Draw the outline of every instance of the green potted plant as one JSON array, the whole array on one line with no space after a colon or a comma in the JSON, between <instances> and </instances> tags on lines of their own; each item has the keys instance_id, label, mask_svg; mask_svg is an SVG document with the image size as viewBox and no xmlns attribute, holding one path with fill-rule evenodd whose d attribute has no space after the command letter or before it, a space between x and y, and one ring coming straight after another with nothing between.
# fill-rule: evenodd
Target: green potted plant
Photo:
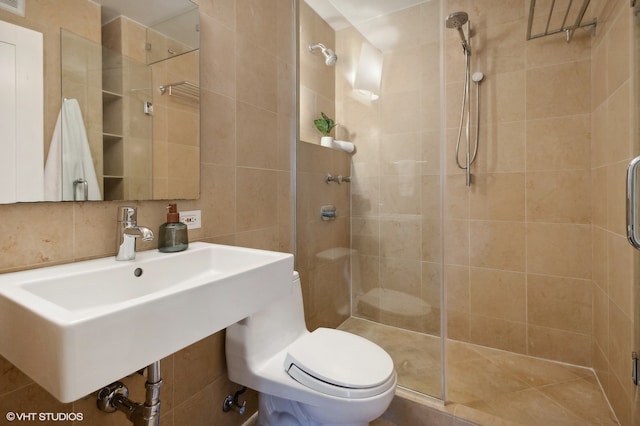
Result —
<instances>
[{"instance_id":1,"label":"green potted plant","mask_svg":"<svg viewBox=\"0 0 640 426\"><path fill-rule=\"evenodd\" d=\"M327 147L331 147L333 142L333 137L330 136L330 132L336 125L335 121L331 118L327 116L324 112L321 112L321 118L315 119L314 123L316 127L323 135L321 139L321 145Z\"/></svg>"}]
</instances>

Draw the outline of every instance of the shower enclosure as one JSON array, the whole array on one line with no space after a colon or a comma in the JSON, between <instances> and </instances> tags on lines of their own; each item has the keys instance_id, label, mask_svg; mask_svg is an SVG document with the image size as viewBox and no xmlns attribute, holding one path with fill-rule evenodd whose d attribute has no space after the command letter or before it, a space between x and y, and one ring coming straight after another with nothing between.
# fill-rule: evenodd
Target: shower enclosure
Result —
<instances>
[{"instance_id":1,"label":"shower enclosure","mask_svg":"<svg viewBox=\"0 0 640 426\"><path fill-rule=\"evenodd\" d=\"M633 295L636 255L626 241L624 219L624 174L632 153L637 152L629 94L634 92L633 63L628 58L633 46L633 13L628 3L607 1L537 2L537 10L554 3L570 9L539 17L530 0L337 1L303 0L299 1L300 139L297 149L297 265L303 280L308 326L340 327L373 339L393 355L403 390L447 401L473 402L498 414L499 398L488 400L473 392L495 378L506 377L513 388L534 395L569 385L592 397L602 410L585 421L586 408L570 407L554 400L554 407L577 423L598 419L602 424L617 424L602 394L607 396L621 425L631 424L635 391L629 384L634 321ZM321 135L312 125L322 112L335 119L334 138L355 143L354 154L318 146ZM528 24L574 22L580 14L586 25L575 24L569 38L561 31L527 41ZM526 359L546 362L540 371L568 368L551 377L509 381L523 372L509 369ZM461 129L461 104L465 89L472 105L469 152L465 141L466 125ZM337 55L336 63L328 68L322 56L308 52L309 43L321 43ZM485 379L463 392L460 385L470 371L486 371ZM322 221L319 210L328 203L337 207L334 220ZM351 177L350 182L326 181L327 174ZM482 71L481 86L473 86L473 72ZM470 31L464 28L463 15L473 24ZM466 55L462 40L471 45L471 56ZM472 164L475 135L480 143ZM546 388L527 388L533 382L545 384ZM478 366L480 361L493 360L487 368ZM570 378L562 383L547 382L561 377ZM475 101L481 117L475 118Z\"/></svg>"},{"instance_id":2,"label":"shower enclosure","mask_svg":"<svg viewBox=\"0 0 640 426\"><path fill-rule=\"evenodd\" d=\"M307 307L314 324L344 328L364 335L377 342L394 356L402 386L442 399L444 382L442 365L443 245L442 193L444 152L443 136L442 13L440 1L379 1L380 10L350 2L300 2L300 117L301 141L298 148L298 266L304 283L306 278L310 301ZM322 151L317 145L322 135L311 124L323 112L339 122L332 135L337 139L355 143L356 153ZM313 295L325 292L348 297L333 310L351 314L315 313ZM322 58L307 51L307 46L318 41L331 48L338 58L333 67L327 67ZM320 204L331 204L332 197L338 197L338 218L333 222L319 221ZM351 175L351 183L324 184L324 175L329 174ZM325 6L334 4L341 9L332 15L336 19L329 26ZM331 236L332 231L342 235L341 246L330 247L341 235ZM324 163L327 170L309 168ZM317 199L317 205L310 205L312 199Z\"/></svg>"}]
</instances>

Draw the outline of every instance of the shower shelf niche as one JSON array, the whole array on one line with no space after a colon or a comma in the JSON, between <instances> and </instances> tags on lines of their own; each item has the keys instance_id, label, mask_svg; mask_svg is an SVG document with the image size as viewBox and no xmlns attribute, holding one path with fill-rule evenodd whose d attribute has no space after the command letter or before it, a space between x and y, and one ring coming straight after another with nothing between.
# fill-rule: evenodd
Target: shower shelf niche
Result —
<instances>
[{"instance_id":1,"label":"shower shelf niche","mask_svg":"<svg viewBox=\"0 0 640 426\"><path fill-rule=\"evenodd\" d=\"M556 9L556 0L548 0L540 2L542 5L537 8L537 4L536 0L530 0L530 6L527 31L527 40L530 40L546 36L564 32L566 37L566 43L570 42L576 29L590 27L594 33L597 23L596 17L591 22L583 23L584 17L591 0L576 1L572 0L562 3L567 5L565 10L564 8ZM541 32L532 33L535 24L536 29L543 27ZM536 9L544 9L536 16Z\"/></svg>"}]
</instances>

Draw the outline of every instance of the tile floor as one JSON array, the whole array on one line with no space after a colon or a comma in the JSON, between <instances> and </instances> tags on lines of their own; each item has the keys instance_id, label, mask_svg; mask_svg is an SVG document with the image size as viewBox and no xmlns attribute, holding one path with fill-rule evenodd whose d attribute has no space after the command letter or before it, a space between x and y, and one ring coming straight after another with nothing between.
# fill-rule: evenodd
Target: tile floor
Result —
<instances>
[{"instance_id":1,"label":"tile floor","mask_svg":"<svg viewBox=\"0 0 640 426\"><path fill-rule=\"evenodd\" d=\"M618 425L593 371L580 367L540 359L451 340L447 340L447 347L447 403L443 409L455 417L479 424L496 425ZM388 351L394 360L399 377L399 385L436 398L441 397L440 358L441 338L399 329L356 318L350 318L338 328L370 339Z\"/></svg>"}]
</instances>

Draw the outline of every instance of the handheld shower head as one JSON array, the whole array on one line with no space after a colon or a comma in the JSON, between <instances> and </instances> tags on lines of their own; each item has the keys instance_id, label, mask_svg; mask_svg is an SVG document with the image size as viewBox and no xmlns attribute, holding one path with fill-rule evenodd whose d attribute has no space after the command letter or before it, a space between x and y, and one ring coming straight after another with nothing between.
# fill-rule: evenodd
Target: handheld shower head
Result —
<instances>
[{"instance_id":1,"label":"handheld shower head","mask_svg":"<svg viewBox=\"0 0 640 426\"><path fill-rule=\"evenodd\" d=\"M337 56L333 50L329 48L327 48L324 44L320 43L311 43L308 47L309 51L312 53L319 49L325 57L325 64L328 66L334 66L337 61Z\"/></svg>"},{"instance_id":2,"label":"handheld shower head","mask_svg":"<svg viewBox=\"0 0 640 426\"><path fill-rule=\"evenodd\" d=\"M470 55L471 53L470 45L467 40L464 33L462 27L469 22L468 14L465 12L454 12L447 17L445 21L447 28L452 28L457 30L459 34L462 41L462 45L465 55Z\"/></svg>"},{"instance_id":3,"label":"handheld shower head","mask_svg":"<svg viewBox=\"0 0 640 426\"><path fill-rule=\"evenodd\" d=\"M448 16L446 20L446 24L447 28L460 28L468 22L468 14L465 12L454 12Z\"/></svg>"}]
</instances>

